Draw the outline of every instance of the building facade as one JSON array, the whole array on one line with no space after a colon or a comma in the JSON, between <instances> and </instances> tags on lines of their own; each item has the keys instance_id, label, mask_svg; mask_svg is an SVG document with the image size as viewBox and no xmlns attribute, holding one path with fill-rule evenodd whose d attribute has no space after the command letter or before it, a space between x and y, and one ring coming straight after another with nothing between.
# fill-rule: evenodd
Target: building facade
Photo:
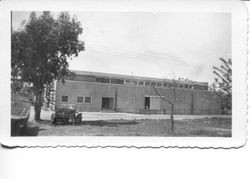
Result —
<instances>
[{"instance_id":1,"label":"building facade","mask_svg":"<svg viewBox=\"0 0 250 179\"><path fill-rule=\"evenodd\" d=\"M98 111L119 112L140 113L163 114L169 114L171 109L169 102L175 102L174 114L221 114L220 101L218 96L208 90L208 83L179 80L170 80L158 78L153 78L112 74L91 72L79 71L73 71L76 75L73 77L66 79L64 85L60 80L56 84L56 107L61 107L71 105L75 106L77 110L82 112L87 111Z\"/></svg>"}]
</instances>

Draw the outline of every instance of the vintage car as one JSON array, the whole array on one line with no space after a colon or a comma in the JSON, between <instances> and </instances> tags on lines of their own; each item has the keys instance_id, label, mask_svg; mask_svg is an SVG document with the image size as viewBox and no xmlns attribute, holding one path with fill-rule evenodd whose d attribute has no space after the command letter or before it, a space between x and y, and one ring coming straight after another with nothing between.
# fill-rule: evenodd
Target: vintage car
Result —
<instances>
[{"instance_id":1,"label":"vintage car","mask_svg":"<svg viewBox=\"0 0 250 179\"><path fill-rule=\"evenodd\" d=\"M82 114L77 112L75 109L65 108L57 108L55 112L51 117L53 121L52 123L55 125L59 125L59 124L63 125L68 124L80 125L82 120Z\"/></svg>"}]
</instances>

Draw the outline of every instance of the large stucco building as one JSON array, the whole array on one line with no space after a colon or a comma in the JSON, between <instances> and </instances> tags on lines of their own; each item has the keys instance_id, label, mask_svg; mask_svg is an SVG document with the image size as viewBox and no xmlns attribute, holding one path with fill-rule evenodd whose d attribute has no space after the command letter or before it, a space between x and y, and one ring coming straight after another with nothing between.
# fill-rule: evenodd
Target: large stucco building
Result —
<instances>
[{"instance_id":1,"label":"large stucco building","mask_svg":"<svg viewBox=\"0 0 250 179\"><path fill-rule=\"evenodd\" d=\"M66 79L64 84L59 81L56 84L56 107L62 107L66 105L74 105L80 111L103 111L118 112L141 113L155 113L153 114L170 113L170 106L168 101L172 102L176 98L175 114L220 114L220 98L208 90L208 83L188 81L186 80L176 80L173 84L173 80L167 80L167 79L143 77L112 74L81 71L72 71L77 75L74 77ZM176 84L176 95L174 95L174 84Z\"/></svg>"}]
</instances>

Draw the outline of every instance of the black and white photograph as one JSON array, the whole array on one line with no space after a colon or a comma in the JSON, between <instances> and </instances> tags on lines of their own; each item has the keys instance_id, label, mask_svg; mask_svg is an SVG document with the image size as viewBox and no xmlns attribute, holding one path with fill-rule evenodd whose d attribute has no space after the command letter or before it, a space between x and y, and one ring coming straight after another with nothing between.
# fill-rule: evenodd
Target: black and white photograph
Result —
<instances>
[{"instance_id":1,"label":"black and white photograph","mask_svg":"<svg viewBox=\"0 0 250 179\"><path fill-rule=\"evenodd\" d=\"M119 178L123 179L134 178L190 178L195 179L228 178L249 178L249 151L248 132L250 80L249 75L249 13L250 3L239 0L107 0L103 1L97 0L35 0L0 0L0 57L1 61L0 68L0 178L6 179L53 178Z\"/></svg>"},{"instance_id":2,"label":"black and white photograph","mask_svg":"<svg viewBox=\"0 0 250 179\"><path fill-rule=\"evenodd\" d=\"M93 3L78 3L65 6L48 6L44 4L40 7L29 6L23 7L16 5L4 7L0 21L4 22L1 27L1 47L6 49L2 54L2 60L1 83L5 85L2 92L5 102L0 103L4 120L0 121L0 135L4 144L10 146L56 146L60 145L71 146L126 146L149 147L172 146L224 147L243 146L246 140L246 79L247 74L246 67L247 63L246 59L247 29L246 12L239 3L208 3L197 5L185 3L167 3L161 6L157 4L150 6L143 2L140 6L118 5L106 3L99 7Z\"/></svg>"},{"instance_id":3,"label":"black and white photograph","mask_svg":"<svg viewBox=\"0 0 250 179\"><path fill-rule=\"evenodd\" d=\"M232 66L233 60L231 56L231 13L194 13L162 12L158 13L148 12L53 12L49 11L31 12L12 11L11 16L12 23L11 32L11 136L149 136L232 137Z\"/></svg>"}]
</instances>

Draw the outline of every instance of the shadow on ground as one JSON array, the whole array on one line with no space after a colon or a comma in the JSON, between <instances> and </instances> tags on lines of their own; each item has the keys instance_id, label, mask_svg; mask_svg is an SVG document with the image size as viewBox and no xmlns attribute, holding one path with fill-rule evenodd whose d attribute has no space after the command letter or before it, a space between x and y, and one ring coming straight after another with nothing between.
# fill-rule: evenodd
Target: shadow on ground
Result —
<instances>
[{"instance_id":1,"label":"shadow on ground","mask_svg":"<svg viewBox=\"0 0 250 179\"><path fill-rule=\"evenodd\" d=\"M84 120L78 125L74 125L77 126L83 125L98 126L105 126L114 127L120 125L135 125L139 123L134 120L133 121L129 120L102 120L88 121ZM37 123L42 124L46 124L53 125L51 120L44 120L42 119ZM75 126L69 123L65 123L67 124L59 124L58 126L62 125L66 125Z\"/></svg>"},{"instance_id":2,"label":"shadow on ground","mask_svg":"<svg viewBox=\"0 0 250 179\"><path fill-rule=\"evenodd\" d=\"M41 129L37 126L33 127L22 127L17 131L12 131L12 134L10 135L15 136L37 136L40 130L41 131L46 129Z\"/></svg>"},{"instance_id":3,"label":"shadow on ground","mask_svg":"<svg viewBox=\"0 0 250 179\"><path fill-rule=\"evenodd\" d=\"M20 136L37 136L39 131L39 127L25 127L27 128L22 128L20 134Z\"/></svg>"},{"instance_id":4,"label":"shadow on ground","mask_svg":"<svg viewBox=\"0 0 250 179\"><path fill-rule=\"evenodd\" d=\"M83 121L82 120L81 125L99 126L105 126L114 127L120 125L135 125L139 123L135 121L121 120L116 120L106 121L102 120L98 120L96 121Z\"/></svg>"},{"instance_id":5,"label":"shadow on ground","mask_svg":"<svg viewBox=\"0 0 250 179\"><path fill-rule=\"evenodd\" d=\"M37 121L39 124L52 124L52 120L40 119L41 120Z\"/></svg>"}]
</instances>

